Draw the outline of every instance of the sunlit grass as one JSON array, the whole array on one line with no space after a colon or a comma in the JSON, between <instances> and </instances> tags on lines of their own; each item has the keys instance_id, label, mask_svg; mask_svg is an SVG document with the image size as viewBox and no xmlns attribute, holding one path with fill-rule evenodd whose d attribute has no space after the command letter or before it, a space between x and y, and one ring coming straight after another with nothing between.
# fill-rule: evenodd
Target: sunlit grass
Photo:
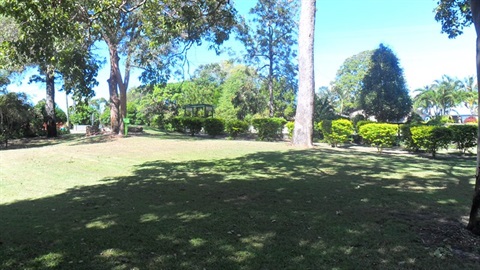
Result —
<instances>
[{"instance_id":1,"label":"sunlit grass","mask_svg":"<svg viewBox=\"0 0 480 270\"><path fill-rule=\"evenodd\" d=\"M475 159L461 158L433 160L405 154L396 155L319 147L309 150L292 149L289 144L190 138L183 140L178 135L157 133L146 136L134 136L122 139L108 138L87 139L75 137L50 146L0 151L0 269L460 269L479 268L478 262L453 255L450 241L426 244L429 230L443 226L446 220L455 220L459 225L467 213L472 189ZM446 232L441 237L448 240L451 236ZM467 252L478 253L473 246Z\"/></svg>"}]
</instances>

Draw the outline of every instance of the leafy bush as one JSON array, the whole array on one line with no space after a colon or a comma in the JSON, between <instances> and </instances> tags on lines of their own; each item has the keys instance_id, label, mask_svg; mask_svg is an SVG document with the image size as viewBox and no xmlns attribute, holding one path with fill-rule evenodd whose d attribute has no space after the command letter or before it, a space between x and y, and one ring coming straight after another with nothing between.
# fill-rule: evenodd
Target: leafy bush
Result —
<instances>
[{"instance_id":1,"label":"leafy bush","mask_svg":"<svg viewBox=\"0 0 480 270\"><path fill-rule=\"evenodd\" d=\"M385 146L386 147L392 146L395 144L398 133L398 125L393 124L381 123L370 123L361 126L359 131L359 135L370 144L377 147L378 152L381 152Z\"/></svg>"},{"instance_id":2,"label":"leafy bush","mask_svg":"<svg viewBox=\"0 0 480 270\"><path fill-rule=\"evenodd\" d=\"M252 120L252 123L253 127L257 130L258 134L260 140L274 140L281 135L282 130L287 121L285 119L281 118L258 118L260 119L256 119Z\"/></svg>"},{"instance_id":3,"label":"leafy bush","mask_svg":"<svg viewBox=\"0 0 480 270\"><path fill-rule=\"evenodd\" d=\"M401 141L403 141L404 146L406 149L410 151L417 152L420 148L413 140L411 130L411 128L419 125L407 124L402 124L404 125L400 125L400 129Z\"/></svg>"},{"instance_id":4,"label":"leafy bush","mask_svg":"<svg viewBox=\"0 0 480 270\"><path fill-rule=\"evenodd\" d=\"M203 126L203 118L195 117L184 117L182 122L185 129L189 129L188 130L191 136L200 132Z\"/></svg>"},{"instance_id":5,"label":"leafy bush","mask_svg":"<svg viewBox=\"0 0 480 270\"><path fill-rule=\"evenodd\" d=\"M451 141L452 137L452 132L449 128L445 127L437 126L417 126L410 129L412 136L413 141L419 148L424 149L428 152L435 158L438 149L443 148L447 149Z\"/></svg>"},{"instance_id":6,"label":"leafy bush","mask_svg":"<svg viewBox=\"0 0 480 270\"><path fill-rule=\"evenodd\" d=\"M246 133L248 131L249 125L247 122L240 120L227 120L225 123L225 131L233 138L235 138L240 134Z\"/></svg>"},{"instance_id":7,"label":"leafy bush","mask_svg":"<svg viewBox=\"0 0 480 270\"><path fill-rule=\"evenodd\" d=\"M451 125L453 126L449 126L449 128L452 132L452 141L456 144L457 148L458 149L465 153L467 149L473 147L477 145L477 126L475 125Z\"/></svg>"},{"instance_id":8,"label":"leafy bush","mask_svg":"<svg viewBox=\"0 0 480 270\"><path fill-rule=\"evenodd\" d=\"M286 126L288 130L288 134L289 138L292 138L293 137L294 125L294 121L290 121L286 123L285 126Z\"/></svg>"},{"instance_id":9,"label":"leafy bush","mask_svg":"<svg viewBox=\"0 0 480 270\"><path fill-rule=\"evenodd\" d=\"M361 120L357 122L355 127L358 132L362 126L368 124L372 123L376 123L376 122L369 120Z\"/></svg>"},{"instance_id":10,"label":"leafy bush","mask_svg":"<svg viewBox=\"0 0 480 270\"><path fill-rule=\"evenodd\" d=\"M175 131L183 133L185 132L184 117L177 116L170 119L171 126L172 126Z\"/></svg>"},{"instance_id":11,"label":"leafy bush","mask_svg":"<svg viewBox=\"0 0 480 270\"><path fill-rule=\"evenodd\" d=\"M224 122L222 119L216 118L208 118L204 120L204 124L205 132L209 135L213 137L214 137L223 133L225 126Z\"/></svg>"},{"instance_id":12,"label":"leafy bush","mask_svg":"<svg viewBox=\"0 0 480 270\"><path fill-rule=\"evenodd\" d=\"M334 147L338 146L339 143L343 143L348 141L349 137L353 134L354 130L353 125L351 121L346 119L340 119L336 120L326 120L322 121L318 124L323 134L325 141L330 144Z\"/></svg>"},{"instance_id":13,"label":"leafy bush","mask_svg":"<svg viewBox=\"0 0 480 270\"><path fill-rule=\"evenodd\" d=\"M363 121L367 120L366 119L365 116L361 114L358 114L354 116L351 120L355 128L356 127L357 127L358 122Z\"/></svg>"}]
</instances>

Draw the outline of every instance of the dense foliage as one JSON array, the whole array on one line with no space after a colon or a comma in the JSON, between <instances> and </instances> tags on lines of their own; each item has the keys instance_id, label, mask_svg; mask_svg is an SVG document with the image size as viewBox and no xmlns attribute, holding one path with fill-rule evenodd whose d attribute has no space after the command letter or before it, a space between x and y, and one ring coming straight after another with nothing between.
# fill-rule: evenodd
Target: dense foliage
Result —
<instances>
[{"instance_id":1,"label":"dense foliage","mask_svg":"<svg viewBox=\"0 0 480 270\"><path fill-rule=\"evenodd\" d=\"M449 126L449 128L452 132L452 141L456 144L457 148L458 149L465 153L468 149L477 145L477 137L478 127L475 125L453 125Z\"/></svg>"},{"instance_id":2,"label":"dense foliage","mask_svg":"<svg viewBox=\"0 0 480 270\"><path fill-rule=\"evenodd\" d=\"M225 125L225 131L231 136L229 137L235 138L239 136L237 135L243 134L247 132L249 128L249 126L248 122L241 120L237 120L233 119L235 120L226 120Z\"/></svg>"},{"instance_id":3,"label":"dense foliage","mask_svg":"<svg viewBox=\"0 0 480 270\"><path fill-rule=\"evenodd\" d=\"M378 152L382 151L384 147L388 147L392 146L396 143L398 135L398 125L394 124L380 123L368 123L360 126L358 134L369 144L377 147Z\"/></svg>"},{"instance_id":4,"label":"dense foliage","mask_svg":"<svg viewBox=\"0 0 480 270\"><path fill-rule=\"evenodd\" d=\"M325 120L318 123L319 128L323 134L325 141L334 147L338 146L340 143L344 143L349 141L350 137L354 131L353 124L350 120L344 119L340 119L336 120Z\"/></svg>"},{"instance_id":5,"label":"dense foliage","mask_svg":"<svg viewBox=\"0 0 480 270\"><path fill-rule=\"evenodd\" d=\"M223 133L225 128L225 125L223 120L218 118L206 118L203 122L204 128L206 133L212 137L214 137Z\"/></svg>"},{"instance_id":6,"label":"dense foliage","mask_svg":"<svg viewBox=\"0 0 480 270\"><path fill-rule=\"evenodd\" d=\"M398 59L392 50L380 43L379 48L374 51L371 57L371 64L362 82L363 84L360 95L360 106L368 116L374 116L380 122L396 122L400 121L410 113L412 106L412 102L408 92L403 74L403 70L400 68Z\"/></svg>"},{"instance_id":7,"label":"dense foliage","mask_svg":"<svg viewBox=\"0 0 480 270\"><path fill-rule=\"evenodd\" d=\"M258 134L259 139L262 140L269 140L267 141L274 140L280 138L281 138L282 132L284 125L288 122L284 119L280 118L261 118L257 119L253 119L252 121L252 125L256 130Z\"/></svg>"},{"instance_id":8,"label":"dense foliage","mask_svg":"<svg viewBox=\"0 0 480 270\"><path fill-rule=\"evenodd\" d=\"M410 129L413 142L417 145L419 149L423 149L432 154L433 157L435 158L437 151L441 148L447 149L449 145L452 140L452 130L446 127L440 126L417 126Z\"/></svg>"}]
</instances>

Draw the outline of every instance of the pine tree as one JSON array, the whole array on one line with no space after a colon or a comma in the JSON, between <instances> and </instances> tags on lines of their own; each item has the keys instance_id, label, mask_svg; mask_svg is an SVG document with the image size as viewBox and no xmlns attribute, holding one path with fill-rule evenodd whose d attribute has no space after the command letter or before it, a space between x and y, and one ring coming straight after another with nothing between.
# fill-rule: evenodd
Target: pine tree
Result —
<instances>
[{"instance_id":1,"label":"pine tree","mask_svg":"<svg viewBox=\"0 0 480 270\"><path fill-rule=\"evenodd\" d=\"M400 120L410 112L412 107L412 102L408 92L402 70L399 65L399 60L390 48L380 44L379 48L372 53L371 64L363 80L363 86L360 95L360 106L368 116L374 116L380 122L395 122Z\"/></svg>"}]
</instances>

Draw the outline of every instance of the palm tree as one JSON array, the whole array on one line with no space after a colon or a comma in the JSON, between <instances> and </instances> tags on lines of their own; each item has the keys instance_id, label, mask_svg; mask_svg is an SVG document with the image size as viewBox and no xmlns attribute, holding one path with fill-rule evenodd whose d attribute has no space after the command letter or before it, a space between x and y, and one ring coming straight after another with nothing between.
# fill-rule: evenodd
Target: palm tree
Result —
<instances>
[{"instance_id":1,"label":"palm tree","mask_svg":"<svg viewBox=\"0 0 480 270\"><path fill-rule=\"evenodd\" d=\"M413 100L413 106L414 110L430 117L434 117L437 113L437 108L435 104L435 93L433 89L432 90L430 86L426 86L422 88L420 88L415 90L414 93L417 93Z\"/></svg>"},{"instance_id":2,"label":"palm tree","mask_svg":"<svg viewBox=\"0 0 480 270\"><path fill-rule=\"evenodd\" d=\"M467 77L461 82L462 98L463 103L466 108L469 109L471 114L474 115L477 113L478 101L478 86L474 77L472 76L468 76L470 77Z\"/></svg>"},{"instance_id":3,"label":"palm tree","mask_svg":"<svg viewBox=\"0 0 480 270\"><path fill-rule=\"evenodd\" d=\"M440 112L440 115L445 115L451 111L451 110L462 102L461 82L457 79L455 79L444 74L440 80L435 80L434 84L432 84L431 89L435 92L434 101L439 108Z\"/></svg>"}]
</instances>

